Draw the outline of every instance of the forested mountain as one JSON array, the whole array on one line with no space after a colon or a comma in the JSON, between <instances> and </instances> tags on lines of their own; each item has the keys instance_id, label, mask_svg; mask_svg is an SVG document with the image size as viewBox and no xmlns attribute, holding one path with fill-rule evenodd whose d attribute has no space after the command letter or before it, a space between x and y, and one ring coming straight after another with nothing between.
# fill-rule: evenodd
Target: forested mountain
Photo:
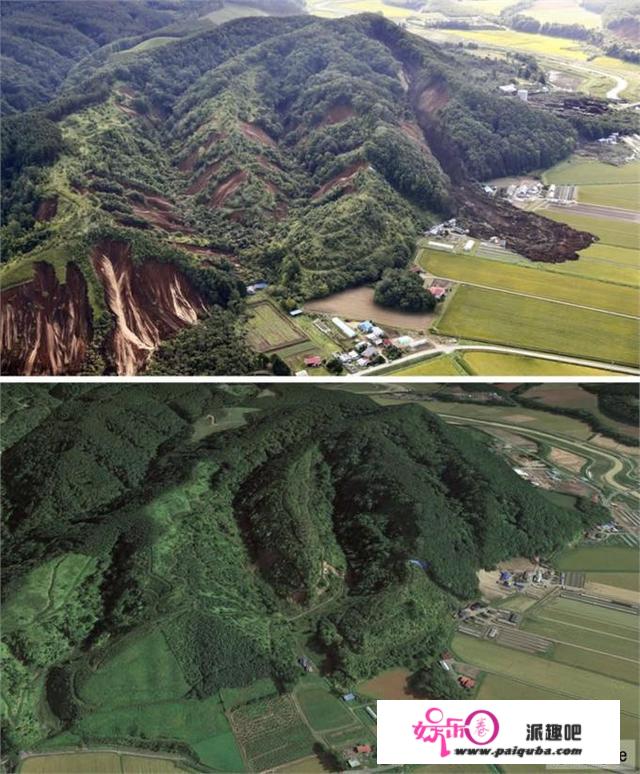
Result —
<instances>
[{"instance_id":1,"label":"forested mountain","mask_svg":"<svg viewBox=\"0 0 640 774\"><path fill-rule=\"evenodd\" d=\"M476 571L513 555L548 554L580 534L588 517L556 506L464 430L451 428L419 405L380 407L367 397L312 387L191 384L63 385L6 386L2 420L8 445L3 455L3 621L4 651L5 755L34 745L45 736L63 733L60 744L93 743L139 745L128 726L98 739L95 731L113 699L108 689L86 701L94 673L147 631L166 641L187 682L181 687L170 667L153 677L153 695L139 701L157 702L177 690L178 698L204 702L221 689L245 686L268 675L285 691L298 679L299 625L303 622L337 683L346 686L389 666L428 667L450 640L457 604L476 595ZM44 726L37 711L45 691L54 719Z\"/></svg>"},{"instance_id":2,"label":"forested mountain","mask_svg":"<svg viewBox=\"0 0 640 774\"><path fill-rule=\"evenodd\" d=\"M495 82L511 78L519 64L511 60L484 60L457 49L443 49L410 35L376 14L329 21L296 14L288 17L243 18L123 57L114 57L74 71L61 95L43 109L6 120L3 134L4 302L3 362L5 370L30 373L137 372L161 341L197 319L213 304L239 311L242 280L267 277L276 297L289 304L378 278L385 269L405 265L413 252L416 234L427 225L459 212L471 227L499 229L517 251L550 261L570 259L593 238L531 213L519 212L510 227L509 204L499 211L478 186L462 188L464 182L545 167L569 154L579 133L568 120L492 92ZM168 286L142 288L149 260L178 266L164 278L179 290L180 304L165 304L175 294ZM54 331L47 343L35 333L41 328Z\"/></svg>"}]
</instances>

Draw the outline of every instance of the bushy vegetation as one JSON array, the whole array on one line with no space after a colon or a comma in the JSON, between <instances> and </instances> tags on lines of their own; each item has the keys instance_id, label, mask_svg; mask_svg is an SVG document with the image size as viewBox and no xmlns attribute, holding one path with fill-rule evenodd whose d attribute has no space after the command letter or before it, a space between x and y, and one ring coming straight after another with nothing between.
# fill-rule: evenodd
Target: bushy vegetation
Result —
<instances>
[{"instance_id":1,"label":"bushy vegetation","mask_svg":"<svg viewBox=\"0 0 640 774\"><path fill-rule=\"evenodd\" d=\"M311 387L271 385L269 397L260 397L257 386L191 384L9 386L13 443L4 451L4 644L8 755L35 744L47 733L35 710L44 690L61 727L86 742L168 747L159 738L197 742L180 724L230 692L261 680L286 692L298 680L298 623L315 629L316 646L324 652L340 685L396 665L427 670L451 638L456 599L476 595L476 571L513 555L550 554L602 515L589 509L567 511L550 502L462 430L451 429L420 406L380 407L365 397ZM252 410L245 426L192 439L193 422L239 405ZM319 602L328 605L322 613L314 612ZM229 733L223 717L219 733Z\"/></svg>"},{"instance_id":2,"label":"bushy vegetation","mask_svg":"<svg viewBox=\"0 0 640 774\"><path fill-rule=\"evenodd\" d=\"M431 293L424 288L422 279L418 275L401 270L388 269L384 273L382 279L376 286L374 300L384 306L394 307L409 312L419 312L432 311L435 306L435 300Z\"/></svg>"}]
</instances>

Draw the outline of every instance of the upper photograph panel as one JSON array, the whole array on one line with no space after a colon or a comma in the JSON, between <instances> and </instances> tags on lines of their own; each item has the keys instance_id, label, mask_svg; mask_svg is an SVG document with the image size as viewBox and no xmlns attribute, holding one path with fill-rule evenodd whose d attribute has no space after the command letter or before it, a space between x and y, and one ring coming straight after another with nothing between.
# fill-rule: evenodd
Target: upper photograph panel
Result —
<instances>
[{"instance_id":1,"label":"upper photograph panel","mask_svg":"<svg viewBox=\"0 0 640 774\"><path fill-rule=\"evenodd\" d=\"M640 98L640 15L636 4L619 0L311 0L171 0L28 2L16 0L2 3L2 307L1 366L3 375L187 375L612 376L638 374L640 137L637 133Z\"/></svg>"}]
</instances>

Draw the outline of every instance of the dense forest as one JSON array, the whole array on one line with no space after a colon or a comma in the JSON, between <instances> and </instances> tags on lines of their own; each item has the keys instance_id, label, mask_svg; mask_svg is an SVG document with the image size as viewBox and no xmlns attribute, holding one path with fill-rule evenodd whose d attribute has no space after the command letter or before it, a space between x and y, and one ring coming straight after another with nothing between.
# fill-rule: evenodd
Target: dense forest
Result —
<instances>
[{"instance_id":1,"label":"dense forest","mask_svg":"<svg viewBox=\"0 0 640 774\"><path fill-rule=\"evenodd\" d=\"M135 665L124 659L124 676L100 677L125 646L153 630L153 657L175 658L185 681L179 683L168 666L140 706L176 691L190 701L206 701L222 689L242 687L267 676L284 692L298 679L296 627L302 623L331 666L332 680L344 687L394 664L411 667L423 689L434 679L428 670L451 637L455 606L477 594L476 571L513 555L547 555L576 537L595 516L558 507L517 476L502 460L463 430L448 427L417 404L382 408L364 396L314 387L195 384L96 385L92 384L7 385L3 391L3 646L6 756L31 747L48 735L70 743L141 744L134 731L95 735L109 707L110 688L91 695L93 680L123 680ZM54 718L45 723L38 711L44 689Z\"/></svg>"},{"instance_id":2,"label":"dense forest","mask_svg":"<svg viewBox=\"0 0 640 774\"><path fill-rule=\"evenodd\" d=\"M47 298L60 297L87 316L81 332L84 353L74 359L61 352L48 359L66 363L62 372L110 372L117 321L104 284L108 265L96 266L96 250L107 229L118 229L121 250L133 253L142 233L164 254L170 245L181 272L186 264L219 278L221 270L246 283L262 276L270 283L270 293L287 308L346 287L379 280L385 270L405 267L414 252L416 235L460 208L459 183L547 167L565 157L575 146L583 128L542 109L498 95L494 84L514 78L527 63L520 58L478 59L461 48L442 48L409 34L379 15L367 14L336 20L322 20L294 12L302 7L288 0L277 7L286 15L238 19L173 37L155 28L133 49L97 48L72 69L56 97L38 109L6 118L2 140L3 198L3 290L8 291L13 318L27 317L21 296L39 289L26 287L38 266L51 265L59 281L72 261L83 276L71 300L68 285L47 289ZM177 13L175 2L142 3L135 23L151 25L157 14ZM90 24L98 44L111 38L107 18ZM153 321L162 342L184 324ZM588 125L590 140L612 130L616 116L604 125ZM192 298L185 317L202 316L199 300ZM232 371L222 354L215 362L223 374ZM25 356L10 352L5 369ZM36 357L36 372L51 367ZM531 213L541 230L549 222ZM167 372L167 352L158 367Z\"/></svg>"}]
</instances>

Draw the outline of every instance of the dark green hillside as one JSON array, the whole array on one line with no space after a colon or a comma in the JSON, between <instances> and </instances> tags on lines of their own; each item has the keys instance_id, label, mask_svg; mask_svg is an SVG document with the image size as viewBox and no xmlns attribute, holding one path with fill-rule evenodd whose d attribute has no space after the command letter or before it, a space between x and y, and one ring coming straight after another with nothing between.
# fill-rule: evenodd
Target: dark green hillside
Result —
<instances>
[{"instance_id":1,"label":"dark green hillside","mask_svg":"<svg viewBox=\"0 0 640 774\"><path fill-rule=\"evenodd\" d=\"M365 397L310 387L274 386L264 395L256 385L154 384L98 387L5 386L6 420L11 440L3 456L4 531L3 540L4 601L3 616L7 753L15 754L63 731L88 744L167 747L159 738L183 740L182 751L197 757L180 719L211 708L227 690L251 686L259 679L286 692L300 676L296 661L303 631L315 632L313 647L324 652L333 679L344 686L391 666L428 667L450 640L456 601L476 594L476 571L515 554L552 553L583 530L579 514L553 505L461 430L453 430L419 406L380 407ZM37 711L44 691L54 716L45 720ZM208 425L210 433L193 442L194 423Z\"/></svg>"},{"instance_id":2,"label":"dark green hillside","mask_svg":"<svg viewBox=\"0 0 640 774\"><path fill-rule=\"evenodd\" d=\"M97 49L121 38L135 38L189 18L195 19L214 9L222 6L222 0L191 0L187 3L171 0L167 2L157 2L153 0L57 0L53 2L38 0L8 0L1 5L2 33L0 41L2 52L2 112L21 111L50 100L62 83L73 65Z\"/></svg>"}]
</instances>

